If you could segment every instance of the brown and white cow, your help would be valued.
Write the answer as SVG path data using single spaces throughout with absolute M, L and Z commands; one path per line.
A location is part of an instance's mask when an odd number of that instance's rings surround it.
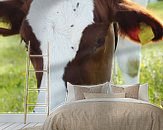
M 134 3 L 126 0 L 32 0 L 9 0 L 0 2 L 0 17 L 4 18 L 6 21 L 11 23 L 11 29 L 6 29 L 0 28 L 0 34 L 5 36 L 20 33 L 21 36 L 26 43 L 31 42 L 31 54 L 46 54 L 47 44 L 50 43 L 50 68 L 51 77 L 50 81 L 51 89 L 51 108 L 53 108 L 64 101 L 66 96 L 66 81 L 70 82 L 73 84 L 84 84 L 88 85 L 93 84 L 99 84 L 110 80 L 111 76 L 112 55 L 113 55 L 115 29 L 113 27 L 113 22 L 117 22 L 119 27 L 119 33 L 127 36 L 131 39 L 139 43 L 140 41 L 138 36 L 140 31 L 140 23 L 144 23 L 152 28 L 154 35 L 153 42 L 162 38 L 162 24 L 147 11 Z M 45 58 L 31 58 L 35 70 L 41 70 L 48 65 Z M 36 74 L 39 89 L 45 86 L 45 75 L 41 73 Z M 43 99 L 41 94 L 39 94 L 38 101 L 39 103 Z

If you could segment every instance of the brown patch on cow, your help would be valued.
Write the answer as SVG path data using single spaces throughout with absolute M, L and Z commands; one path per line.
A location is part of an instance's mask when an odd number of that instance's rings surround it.
M 0 33 L 1 35 L 6 36 L 17 34 L 19 33 L 22 22 L 26 15 L 21 9 L 22 5 L 23 7 L 24 2 L 21 0 L 11 0 L 7 1 L 1 1 L 0 4 L 0 16 L 4 21 L 5 22 L 9 23 L 10 25 L 11 23 L 11 29 L 8 29 L 0 28 Z
M 27 14 L 30 8 L 30 6 L 33 0 L 24 0 L 24 3 L 22 7 L 21 5 L 21 11 L 22 9 L 24 13 Z
M 42 55 L 42 53 L 40 49 L 40 43 L 37 39 L 32 31 L 32 28 L 31 27 L 26 20 L 25 20 L 22 25 L 20 32 L 22 37 L 26 44 L 26 49 L 30 40 L 30 50 L 31 48 L 30 53 L 32 55 Z M 38 57 L 36 58 L 30 58 L 35 70 L 38 71 L 43 70 L 43 59 L 42 57 Z M 40 86 L 42 78 L 43 73 L 36 73 L 37 83 L 38 88 L 40 88 Z
M 84 30 L 79 49 L 75 58 L 72 62 L 69 63 L 65 69 L 65 73 L 63 78 L 66 82 L 70 82 L 74 84 L 83 84 L 87 85 L 94 84 L 98 84 L 103 83 L 107 81 L 110 81 L 111 75 L 112 61 L 114 45 L 114 32 L 113 27 L 112 25 L 104 24 L 93 24 L 89 26 Z
M 94 0 L 95 9 L 94 10 L 94 21 L 98 23 L 101 22 L 109 24 L 110 23 L 114 21 L 113 17 L 115 12 L 117 3 L 119 0 Z

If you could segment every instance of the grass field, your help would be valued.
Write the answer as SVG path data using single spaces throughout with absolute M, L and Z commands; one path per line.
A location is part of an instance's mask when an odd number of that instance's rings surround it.
M 6 38 L 0 37 L 0 60 L 1 58 L 0 67 L 0 108 L 0 112 L 11 112 L 9 111 L 16 112 L 23 112 L 23 107 L 24 93 L 25 81 L 25 77 L 26 51 L 23 44 L 20 43 L 20 37 L 18 36 L 14 36 Z M 30 80 L 30 85 L 34 87 L 35 83 L 33 80 Z M 36 96 L 33 97 L 36 98 Z
M 18 36 L 14 36 L 6 38 L 0 37 L 0 112 L 22 112 L 24 111 L 23 102 L 24 98 L 25 76 L 26 51 L 25 50 L 24 44 L 20 44 L 20 37 Z M 155 104 L 159 105 L 160 101 L 163 100 L 163 42 L 159 42 L 159 43 L 154 45 L 152 44 L 143 47 L 142 50 L 142 57 L 141 72 L 141 76 L 140 80 L 142 84 L 148 82 L 150 86 L 150 91 L 149 89 L 150 97 L 150 101 Z M 159 2 L 155 4 L 150 4 L 148 8 L 153 12 L 156 13 L 163 21 L 163 2 Z M 29 100 L 34 102 L 36 101 L 37 93 L 32 93 Z M 35 87 L 36 87 L 36 83 L 33 75 L 30 81 L 30 86 Z M 29 110 L 32 111 L 32 108 Z
M 142 59 L 141 70 L 141 74 L 140 81 L 143 83 L 147 82 L 149 83 L 149 87 L 150 101 L 155 104 L 160 105 L 160 102 L 163 101 L 163 41 L 161 41 L 157 43 L 159 44 L 153 44 L 145 46 L 142 49 Z M 163 22 L 163 1 L 161 1 L 156 4 L 150 4 L 148 8 L 151 12 L 155 13 Z

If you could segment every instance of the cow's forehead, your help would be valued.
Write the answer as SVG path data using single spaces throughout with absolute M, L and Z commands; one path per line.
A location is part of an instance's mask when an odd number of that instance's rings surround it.
M 39 40 L 45 42 L 50 42 L 47 40 L 52 40 L 53 36 L 49 35 L 46 33 L 58 35 L 62 34 L 68 38 L 66 39 L 71 39 L 71 43 L 70 41 L 69 44 L 72 44 L 77 47 L 76 42 L 79 42 L 82 34 L 82 32 L 88 25 L 93 23 L 93 15 L 94 5 L 93 0 L 82 1 L 78 2 L 78 0 L 72 0 L 68 1 L 64 0 L 60 1 L 49 1 L 51 0 L 45 1 L 47 2 L 43 1 L 42 0 L 43 4 L 40 4 L 41 0 L 37 0 L 33 2 L 32 1 L 31 8 L 27 17 L 28 20 L 30 25 L 31 25 L 36 36 Z

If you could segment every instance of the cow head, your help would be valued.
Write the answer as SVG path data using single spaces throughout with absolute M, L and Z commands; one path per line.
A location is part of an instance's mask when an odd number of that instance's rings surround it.
M 153 36 L 150 40 L 154 41 L 162 39 L 163 35 L 163 25 L 145 9 L 127 0 L 92 0 L 82 1 L 72 0 L 68 1 L 36 0 L 32 1 L 28 0 L 22 2 L 18 0 L 10 0 L 6 1 L 0 2 L 0 15 L 6 21 L 11 23 L 11 29 L 7 30 L 0 28 L 0 34 L 5 36 L 20 33 L 26 44 L 31 41 L 31 54 L 37 54 L 35 55 L 45 54 L 46 52 L 47 43 L 50 43 L 50 51 L 51 55 L 50 59 L 51 73 L 51 84 L 52 90 L 51 94 L 55 101 L 51 104 L 53 108 L 64 100 L 66 93 L 65 83 L 68 81 L 75 84 L 98 84 L 106 81 L 110 81 L 114 42 L 114 35 L 118 33 L 127 37 L 139 43 L 141 42 L 140 36 L 142 24 L 148 27 L 152 30 Z M 46 59 L 40 58 L 31 58 L 35 70 L 42 70 L 44 66 L 47 66 Z M 38 83 L 38 87 L 45 85 L 45 77 L 42 73 L 36 74 Z M 112 25 L 115 21 L 118 25 L 119 30 L 113 29 Z
M 100 23 L 96 23 L 98 24 L 93 24 L 88 26 L 83 32 L 83 36 L 82 36 L 78 52 L 77 51 L 76 57 L 73 61 L 69 62 L 69 63 L 65 69 L 64 80 L 76 84 L 95 84 L 102 83 L 108 81 L 111 77 L 110 72 L 111 74 L 111 69 L 114 47 L 114 35 L 113 26 L 111 25 Z M 104 73 L 107 72 L 109 73 Z

